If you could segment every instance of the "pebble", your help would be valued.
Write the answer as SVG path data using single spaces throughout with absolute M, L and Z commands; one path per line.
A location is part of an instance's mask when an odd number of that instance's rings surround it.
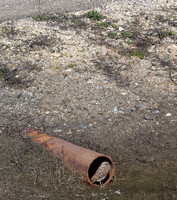
M 18 78 L 21 76 L 17 75 L 14 77 L 18 79 Z
M 72 69 L 70 68 L 65 70 L 67 71 L 65 72 L 72 72 Z
M 155 113 L 160 113 L 160 111 L 158 110 L 156 111 L 153 112 Z
M 118 112 L 118 107 L 116 105 L 113 109 L 113 113 L 116 114 L 118 114 L 119 110 Z
M 28 92 L 25 94 L 29 97 L 32 97 L 33 95 L 33 93 L 32 92 Z
M 141 104 L 137 104 L 133 106 L 136 107 L 140 109 L 141 110 L 148 108 L 145 106 L 147 105 Z
M 92 81 L 91 79 L 86 82 L 89 84 L 93 84 L 93 79 Z
M 86 129 L 87 128 L 87 124 L 83 123 L 81 124 L 81 128 Z
M 154 50 L 155 49 L 155 45 L 152 45 L 150 48 L 150 50 Z
M 147 120 L 153 120 L 154 118 L 154 116 L 152 115 L 146 115 L 144 118 Z
M 169 117 L 173 115 L 171 113 L 167 113 L 166 116 Z
M 121 192 L 122 191 L 118 190 L 114 192 L 117 194 L 121 194 Z
M 131 111 L 135 111 L 134 112 L 138 110 L 136 109 L 143 110 L 147 108 L 146 105 L 142 104 L 138 104 L 134 105 L 132 108 L 131 106 Z
M 146 34 L 149 36 L 150 36 L 155 32 L 151 31 L 150 31 Z
M 96 106 L 94 108 L 95 111 L 101 111 L 101 108 Z
M 122 91 L 122 95 L 127 95 L 127 93 L 123 92 Z
M 132 106 L 134 107 L 131 107 L 131 111 L 133 111 L 133 112 L 137 111 L 136 107 Z
M 124 112 L 120 110 L 119 113 L 124 114 Z
M 47 111 L 45 112 L 47 116 L 48 115 L 50 114 L 50 111 Z
M 62 129 L 57 129 L 52 132 L 56 133 L 61 133 L 62 131 Z
M 123 31 L 125 29 L 123 27 L 119 27 L 119 31 Z
M 17 95 L 17 96 L 18 100 L 21 96 L 21 94 Z

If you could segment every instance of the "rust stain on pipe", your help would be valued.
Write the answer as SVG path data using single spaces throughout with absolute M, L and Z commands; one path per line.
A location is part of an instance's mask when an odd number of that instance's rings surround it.
M 96 152 L 71 143 L 64 140 L 56 137 L 50 136 L 41 132 L 38 130 L 30 128 L 26 128 L 28 129 L 25 129 L 25 133 L 35 142 L 41 145 L 51 152 L 55 156 L 63 160 L 67 168 L 68 168 L 72 171 L 78 172 L 80 174 L 86 177 L 88 183 L 92 185 L 93 186 L 98 186 L 109 183 L 113 178 L 115 172 L 115 168 L 114 164 L 112 160 L 109 156 L 102 154 Z M 93 181 L 92 178 L 98 170 L 102 163 L 108 163 L 110 167 L 105 177 L 100 182 L 96 181 Z

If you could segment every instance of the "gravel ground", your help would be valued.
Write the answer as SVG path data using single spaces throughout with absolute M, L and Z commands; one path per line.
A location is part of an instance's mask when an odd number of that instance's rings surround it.
M 3 162 L 0 165 L 0 199 L 57 199 L 96 199 L 117 199 L 118 195 L 122 199 L 176 199 L 176 178 L 177 112 L 177 82 L 176 9 L 175 1 L 149 0 L 150 1 L 132 1 L 116 2 L 109 4 L 103 9 L 98 8 L 94 20 L 91 13 L 86 10 L 59 15 L 41 15 L 34 18 L 27 18 L 14 21 L 5 21 L 0 23 L 0 120 L 1 144 L 0 157 Z M 61 182 L 56 182 L 56 161 L 38 147 L 23 139 L 23 129 L 30 126 L 60 137 L 77 144 L 108 155 L 112 157 L 117 166 L 116 177 L 109 187 L 99 190 L 92 190 L 87 184 L 83 185 L 83 180 L 72 179 L 67 170 Z M 51 158 L 54 168 L 44 166 L 44 160 Z

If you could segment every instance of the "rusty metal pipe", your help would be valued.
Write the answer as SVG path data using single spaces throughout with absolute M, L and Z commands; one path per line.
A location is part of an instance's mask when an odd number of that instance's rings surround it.
M 41 145 L 51 152 L 55 156 L 63 160 L 66 167 L 73 171 L 77 172 L 82 175 L 85 176 L 88 183 L 92 185 L 93 186 L 97 186 L 109 183 L 113 178 L 115 171 L 115 167 L 113 162 L 111 158 L 110 157 L 82 147 L 71 143 L 64 140 L 56 137 L 50 136 L 39 131 L 31 128 L 27 128 L 29 129 L 25 129 L 25 133 L 27 133 L 27 136 L 33 140 L 35 142 Z M 92 178 L 95 174 L 103 162 L 105 163 L 109 163 L 110 168 L 104 179 L 100 182 L 96 181 L 93 181 Z

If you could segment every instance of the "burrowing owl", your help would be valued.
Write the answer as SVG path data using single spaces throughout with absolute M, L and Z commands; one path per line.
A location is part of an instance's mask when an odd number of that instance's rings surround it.
M 102 182 L 106 177 L 109 172 L 111 167 L 110 168 L 110 164 L 106 161 L 104 162 L 102 162 L 100 166 L 99 166 L 97 170 L 91 179 L 91 181 L 94 182 L 92 183 L 97 182 L 101 184 L 101 180 Z

